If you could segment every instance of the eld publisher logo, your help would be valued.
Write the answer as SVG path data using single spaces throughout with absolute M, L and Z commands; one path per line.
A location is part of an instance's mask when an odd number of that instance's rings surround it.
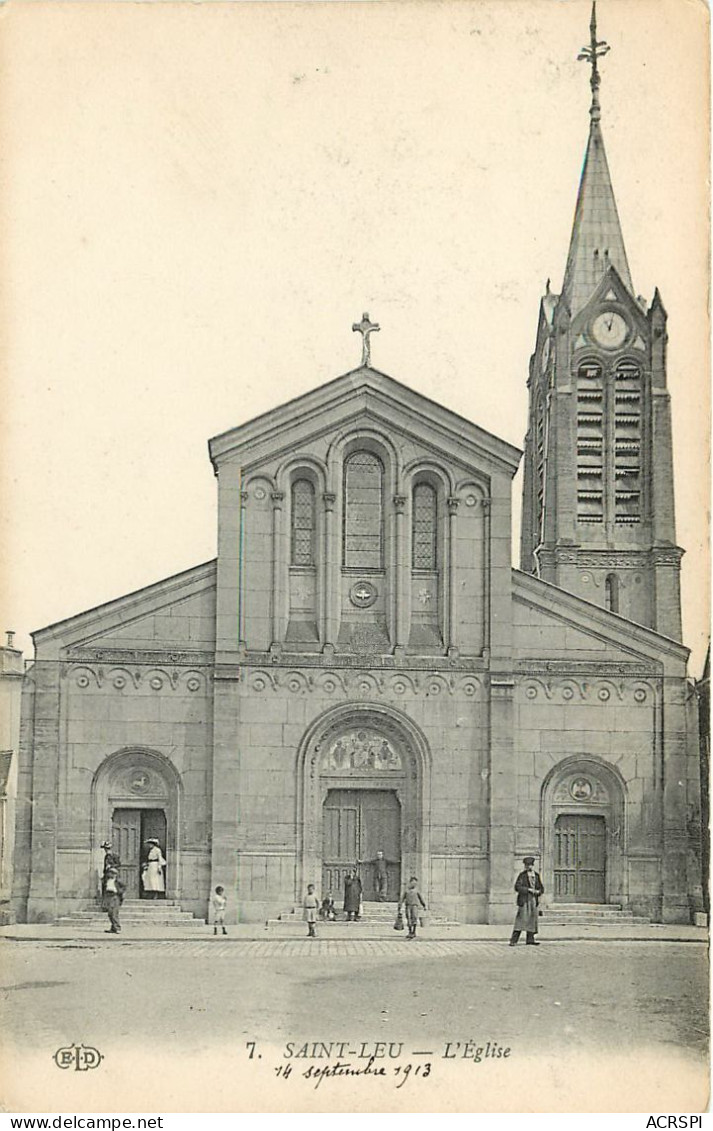
M 75 1071 L 85 1071 L 98 1068 L 103 1058 L 103 1054 L 93 1047 L 80 1044 L 59 1048 L 53 1056 L 54 1062 L 59 1068 L 64 1070 L 74 1068 Z

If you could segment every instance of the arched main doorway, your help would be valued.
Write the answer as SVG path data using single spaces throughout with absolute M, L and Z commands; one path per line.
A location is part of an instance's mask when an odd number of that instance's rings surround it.
M 299 860 L 298 893 L 310 881 L 339 898 L 342 892 L 346 873 L 356 866 L 363 884 L 363 899 L 370 900 L 377 898 L 377 853 L 381 852 L 386 863 L 386 899 L 396 899 L 405 873 L 418 875 L 425 889 L 428 884 L 428 832 L 426 823 L 429 756 L 425 739 L 413 722 L 393 708 L 349 705 L 335 708 L 315 722 L 305 736 L 300 754 L 302 847 Z
M 150 838 L 157 839 L 167 860 L 165 897 L 175 898 L 180 892 L 180 844 L 179 831 L 180 809 L 180 778 L 174 767 L 162 754 L 145 748 L 130 748 L 111 754 L 99 767 L 93 783 L 93 846 L 95 850 L 108 837 L 120 859 L 120 876 L 129 898 L 143 898 L 146 894 L 141 883 L 141 868 L 147 854 L 146 841 Z

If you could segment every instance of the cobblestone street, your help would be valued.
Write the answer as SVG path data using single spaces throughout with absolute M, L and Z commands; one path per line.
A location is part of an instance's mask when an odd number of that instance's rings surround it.
M 512 1048 L 510 1066 L 536 1053 L 556 1058 L 613 1055 L 622 1063 L 636 1048 L 698 1068 L 705 1058 L 707 1023 L 707 949 L 699 943 L 607 941 L 551 941 L 536 948 L 510 948 L 503 941 L 437 940 L 329 940 L 283 939 L 252 941 L 212 939 L 168 941 L 98 940 L 2 942 L 2 1031 L 14 1051 L 46 1065 L 42 1088 L 68 1085 L 67 1075 L 54 1071 L 51 1058 L 58 1047 L 83 1042 L 124 1064 L 142 1048 L 210 1063 L 231 1052 L 234 1068 L 251 1069 L 248 1042 L 257 1042 L 256 1061 L 265 1049 L 264 1075 L 270 1055 L 276 1072 L 289 1042 L 295 1050 L 307 1042 L 346 1042 L 353 1052 L 361 1043 L 396 1042 L 405 1054 L 433 1054 L 441 1063 L 441 1075 L 453 1069 L 448 1052 L 465 1048 L 467 1042 Z M 482 1075 L 502 1072 L 507 1061 L 484 1065 Z M 47 1110 L 35 1096 L 25 1110 Z

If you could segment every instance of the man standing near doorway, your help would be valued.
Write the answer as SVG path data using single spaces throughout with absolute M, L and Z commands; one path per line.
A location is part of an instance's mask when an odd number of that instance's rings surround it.
M 374 886 L 377 901 L 382 902 L 387 901 L 388 895 L 388 880 L 387 863 L 383 851 L 379 850 L 376 854 L 376 858 L 374 864 Z
M 523 859 L 525 870 L 518 875 L 515 885 L 515 890 L 517 894 L 517 914 L 509 946 L 516 946 L 522 930 L 526 931 L 526 945 L 538 946 L 539 944 L 535 939 L 539 924 L 539 899 L 544 890 L 540 875 L 534 869 L 535 858 L 530 856 Z

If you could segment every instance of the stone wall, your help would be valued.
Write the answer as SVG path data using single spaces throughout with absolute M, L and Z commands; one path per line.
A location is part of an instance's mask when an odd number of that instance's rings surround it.
M 661 906 L 662 831 L 662 754 L 658 735 L 661 712 L 661 680 L 654 679 L 559 675 L 523 676 L 518 679 L 515 710 L 515 727 L 518 773 L 518 837 L 513 868 L 524 853 L 535 852 L 541 857 L 547 888 L 552 889 L 554 858 L 554 825 L 558 813 L 602 814 L 607 824 L 607 902 L 622 903 L 638 914 L 659 918 Z M 595 788 L 594 796 L 555 793 L 558 782 L 564 780 L 570 769 Z

